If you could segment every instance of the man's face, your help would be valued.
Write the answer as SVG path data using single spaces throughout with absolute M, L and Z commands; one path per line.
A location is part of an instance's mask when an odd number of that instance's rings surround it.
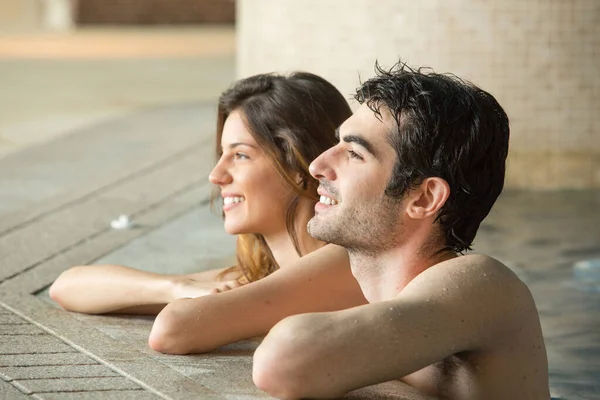
M 320 181 L 319 192 L 321 199 L 315 206 L 315 216 L 308 222 L 308 230 L 311 235 L 318 239 L 343 246 L 350 250 L 357 250 L 363 252 L 378 252 L 401 244 L 402 228 L 402 201 L 390 198 L 384 193 L 392 172 L 397 156 L 389 141 L 389 135 L 396 130 L 395 121 L 387 110 L 382 109 L 382 120 L 378 119 L 374 112 L 364 103 L 351 118 L 345 121 L 339 130 L 339 143 L 322 154 L 310 164 L 310 173 Z

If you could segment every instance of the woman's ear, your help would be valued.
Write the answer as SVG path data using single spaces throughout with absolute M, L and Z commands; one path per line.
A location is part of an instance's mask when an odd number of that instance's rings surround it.
M 431 177 L 425 179 L 418 188 L 411 190 L 406 207 L 406 211 L 409 216 L 414 219 L 424 219 L 436 215 L 446 202 L 450 194 L 450 189 L 448 184 L 444 179 L 437 177 Z

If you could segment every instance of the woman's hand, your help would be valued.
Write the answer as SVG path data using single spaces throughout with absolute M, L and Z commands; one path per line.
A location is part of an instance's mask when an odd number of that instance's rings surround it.
M 200 281 L 189 277 L 176 277 L 173 282 L 172 299 L 190 298 L 195 298 L 211 294 L 215 294 L 234 289 L 244 285 L 236 280 L 211 282 Z
M 232 281 L 218 282 L 214 282 L 217 286 L 212 289 L 209 293 L 211 294 L 215 294 L 223 292 L 234 289 L 240 287 L 244 285 L 244 283 L 241 283 L 237 280 L 230 280 Z

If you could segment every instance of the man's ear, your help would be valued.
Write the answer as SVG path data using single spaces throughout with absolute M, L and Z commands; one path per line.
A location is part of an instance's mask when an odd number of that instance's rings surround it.
M 418 188 L 412 190 L 409 196 L 406 211 L 409 216 L 414 219 L 424 219 L 436 215 L 445 203 L 450 195 L 450 189 L 448 184 L 444 179 L 437 177 L 431 177 L 425 179 Z

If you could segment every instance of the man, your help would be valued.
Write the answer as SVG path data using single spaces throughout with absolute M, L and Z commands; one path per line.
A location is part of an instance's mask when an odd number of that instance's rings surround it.
M 336 312 L 298 315 L 284 319 L 272 329 L 254 355 L 253 378 L 258 387 L 281 399 L 336 398 L 353 389 L 398 379 L 421 395 L 449 399 L 549 399 L 547 360 L 538 314 L 529 290 L 505 265 L 484 255 L 459 255 L 469 250 L 477 230 L 503 188 L 509 137 L 508 117 L 495 99 L 488 93 L 453 76 L 398 65 L 388 72 L 376 66 L 377 76 L 365 82 L 355 95 L 361 106 L 339 129 L 339 143 L 311 163 L 311 174 L 320 181 L 321 200 L 315 207 L 316 215 L 308 224 L 309 232 L 318 239 L 345 246 L 349 253 L 352 270 L 370 304 Z

